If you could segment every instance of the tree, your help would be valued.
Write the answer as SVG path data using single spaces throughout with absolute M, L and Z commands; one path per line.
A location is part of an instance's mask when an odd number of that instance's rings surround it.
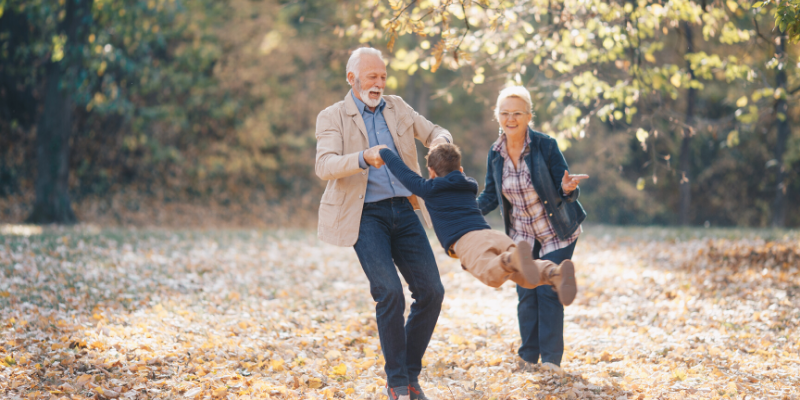
M 680 225 L 690 225 L 691 201 L 690 168 L 692 156 L 691 153 L 691 140 L 695 133 L 691 128 L 693 120 L 695 104 L 695 100 L 697 93 L 697 88 L 690 87 L 686 96 L 685 127 L 681 130 L 682 134 L 680 153 L 680 198 L 679 221 Z M 684 21 L 682 23 L 683 32 L 686 42 L 686 51 L 688 55 L 694 53 L 693 38 L 693 33 L 692 28 L 688 22 Z M 687 61 L 687 69 L 689 73 L 689 79 L 694 82 L 695 79 L 694 72 L 688 60 Z
M 84 46 L 93 22 L 91 11 L 93 0 L 67 0 L 64 18 L 58 24 L 54 38 L 57 43 L 46 67 L 45 77 L 46 81 L 44 107 L 37 126 L 37 155 L 38 175 L 36 183 L 36 199 L 32 213 L 28 218 L 28 222 L 37 223 L 72 223 L 77 221 L 72 209 L 68 189 L 70 147 L 69 142 L 73 132 L 74 116 L 74 103 L 68 87 L 79 73 L 84 60 Z
M 435 71 L 441 66 L 472 71 L 472 84 L 479 85 L 489 80 L 499 80 L 527 86 L 536 98 L 537 113 L 545 121 L 538 128 L 558 138 L 565 149 L 571 140 L 583 138 L 597 128 L 596 121 L 604 121 L 639 141 L 643 150 L 652 152 L 652 162 L 644 163 L 653 169 L 653 185 L 657 184 L 656 167 L 666 160 L 667 177 L 677 171 L 669 167 L 669 157 L 654 154 L 659 142 L 665 140 L 665 135 L 658 136 L 658 130 L 682 132 L 681 145 L 669 151 L 678 153 L 680 160 L 675 181 L 681 194 L 676 198 L 677 222 L 688 224 L 693 180 L 688 179 L 703 171 L 692 171 L 692 166 L 705 164 L 692 157 L 692 134 L 701 123 L 721 147 L 732 149 L 739 141 L 732 114 L 719 116 L 717 107 L 705 110 L 702 116 L 697 106 L 705 86 L 724 81 L 724 96 L 736 103 L 738 88 L 758 86 L 768 73 L 752 66 L 753 50 L 745 48 L 756 40 L 754 25 L 766 14 L 760 9 L 751 10 L 747 1 L 701 2 L 683 0 L 655 1 L 576 2 L 555 0 L 507 1 L 449 1 L 436 2 L 390 1 L 388 7 L 381 3 L 365 8 L 362 14 L 379 16 L 359 32 L 362 38 L 384 38 L 390 50 L 403 35 L 416 34 L 430 40 L 429 51 L 421 46 L 406 52 L 420 60 L 411 66 Z M 678 26 L 690 42 L 688 52 L 673 51 Z M 751 128 L 744 112 L 736 110 L 736 122 Z M 702 27 L 702 39 L 698 45 L 691 29 L 692 25 Z M 731 130 L 721 143 L 716 138 L 723 126 Z M 712 115 L 726 124 L 716 125 L 704 122 Z M 636 187 L 646 189 L 647 181 L 640 176 Z M 682 118 L 672 111 L 678 107 L 686 108 Z
M 207 121 L 205 127 L 232 125 L 233 116 L 209 113 L 216 101 L 203 101 L 210 93 L 221 98 L 211 76 L 219 51 L 212 46 L 214 38 L 205 34 L 206 24 L 223 16 L 215 2 L 206 1 L 183 3 L 179 1 L 145 0 L 122 2 L 96 2 L 89 0 L 44 0 L 30 1 L 14 0 L 0 3 L 0 36 L 5 38 L 0 56 L 0 81 L 4 89 L 0 95 L 0 111 L 11 118 L 1 128 L 20 139 L 35 122 L 36 132 L 36 200 L 27 221 L 37 223 L 72 223 L 77 221 L 70 202 L 71 182 L 90 176 L 107 176 L 107 162 L 116 168 L 135 166 L 140 156 L 151 157 L 153 163 L 178 160 L 179 155 L 175 148 L 161 142 L 152 134 Z M 71 145 L 79 148 L 106 147 L 100 154 L 77 160 L 80 174 L 75 173 L 76 161 L 70 159 Z M 26 173 L 10 167 L 14 177 Z M 11 159 L 4 148 L 0 159 Z M 0 175 L 8 167 L 1 162 Z

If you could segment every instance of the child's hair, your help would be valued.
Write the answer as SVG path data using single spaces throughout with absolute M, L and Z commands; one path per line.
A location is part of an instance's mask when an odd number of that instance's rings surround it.
M 434 171 L 438 177 L 443 177 L 454 171 L 459 169 L 461 166 L 461 152 L 457 145 L 447 143 L 438 145 L 431 149 L 426 157 L 427 161 L 427 166 L 434 170 Z

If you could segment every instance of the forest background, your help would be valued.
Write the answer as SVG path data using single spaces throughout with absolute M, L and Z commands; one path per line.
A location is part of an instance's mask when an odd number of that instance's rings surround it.
M 800 208 L 792 206 L 800 196 L 800 102 L 800 72 L 795 1 L 604 1 L 582 0 L 483 1 L 175 0 L 0 0 L 0 222 L 91 222 L 107 225 L 264 226 L 313 223 L 324 183 L 313 174 L 316 115 L 346 95 L 345 64 L 352 49 L 368 44 L 384 51 L 389 69 L 387 93 L 401 95 L 416 111 L 451 131 L 463 152 L 465 172 L 483 182 L 486 154 L 498 131 L 491 111 L 498 91 L 509 82 L 528 86 L 534 98 L 534 128 L 557 138 L 573 172 L 592 175 L 582 186 L 582 201 L 592 223 L 727 226 L 800 226 Z

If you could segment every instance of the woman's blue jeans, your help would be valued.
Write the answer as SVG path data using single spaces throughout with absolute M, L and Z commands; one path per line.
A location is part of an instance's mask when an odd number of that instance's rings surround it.
M 564 341 L 563 337 L 564 325 L 564 308 L 559 301 L 557 294 L 550 285 L 543 285 L 533 289 L 527 289 L 517 286 L 518 300 L 518 317 L 522 344 L 518 352 L 519 356 L 524 360 L 531 363 L 537 363 L 540 356 L 542 363 L 548 362 L 560 366 L 564 350 Z M 558 264 L 567 259 L 571 260 L 577 241 L 564 248 L 549 253 L 539 257 L 540 244 L 537 242 L 533 250 L 533 259 L 542 259 L 551 261 Z
M 422 366 L 422 359 L 430 340 L 440 313 L 444 294 L 444 289 L 428 238 L 408 199 L 401 197 L 396 197 L 377 202 L 364 204 L 360 225 L 359 237 L 354 247 L 362 267 L 370 283 L 371 294 L 376 303 L 376 317 L 380 342 L 385 360 L 388 387 L 406 386 L 417 382 Z M 405 300 L 402 284 L 397 274 L 398 270 L 407 283 L 413 299 L 408 320 L 404 320 Z

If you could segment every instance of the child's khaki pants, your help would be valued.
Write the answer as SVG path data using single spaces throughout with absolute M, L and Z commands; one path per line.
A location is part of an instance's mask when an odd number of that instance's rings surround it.
M 512 265 L 508 262 L 516 246 L 512 239 L 503 233 L 495 230 L 485 229 L 466 233 L 453 246 L 454 254 L 460 259 L 462 267 L 486 285 L 493 287 L 499 287 L 509 279 L 526 289 L 532 289 L 545 283 L 541 281 L 536 285 L 530 284 L 519 271 L 514 270 Z M 544 269 L 546 261 L 534 260 L 540 272 Z

